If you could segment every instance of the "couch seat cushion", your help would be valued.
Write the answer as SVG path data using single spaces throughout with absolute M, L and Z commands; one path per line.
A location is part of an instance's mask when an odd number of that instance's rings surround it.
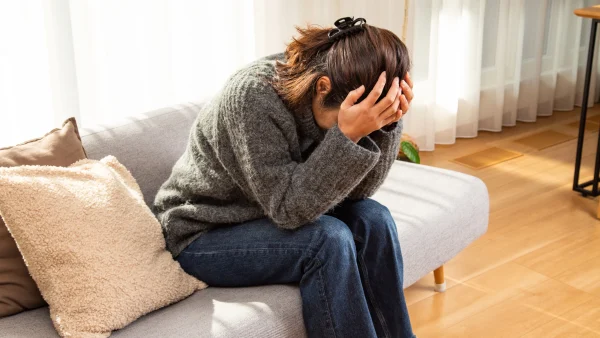
M 291 284 L 242 288 L 221 288 L 211 287 L 197 292 L 183 301 L 144 316 L 122 330 L 114 331 L 111 336 L 116 338 L 127 337 L 162 338 L 171 337 L 213 337 L 217 338 L 228 337 L 306 337 L 302 316 L 299 289 Z M 0 338 L 35 338 L 58 337 L 52 325 L 47 307 L 0 319 Z

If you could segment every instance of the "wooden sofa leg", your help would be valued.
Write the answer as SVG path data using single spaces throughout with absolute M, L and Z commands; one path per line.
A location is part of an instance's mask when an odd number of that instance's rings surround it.
M 434 270 L 435 287 L 435 291 L 440 292 L 445 292 L 446 290 L 446 284 L 444 274 L 444 270 L 443 265 L 438 268 Z

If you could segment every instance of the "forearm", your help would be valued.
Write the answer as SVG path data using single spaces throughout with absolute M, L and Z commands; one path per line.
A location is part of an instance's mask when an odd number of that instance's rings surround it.
M 283 183 L 279 188 L 271 191 L 272 194 L 263 205 L 269 215 L 275 223 L 285 228 L 295 228 L 312 221 L 329 210 L 345 198 L 356 185 L 361 182 L 377 163 L 380 156 L 379 148 L 372 142 L 363 142 L 358 145 L 353 143 L 342 134 L 340 130 L 335 127 L 328 132 L 325 139 L 314 151 L 306 162 L 295 165 L 291 171 L 282 173 L 288 181 Z
M 379 130 L 372 133 L 368 138 L 378 146 L 381 154 L 377 163 L 357 186 L 352 190 L 348 196 L 351 199 L 363 199 L 372 196 L 379 188 L 383 183 L 387 176 L 391 167 L 396 159 L 399 147 L 402 130 L 401 120 L 396 127 L 383 130 Z

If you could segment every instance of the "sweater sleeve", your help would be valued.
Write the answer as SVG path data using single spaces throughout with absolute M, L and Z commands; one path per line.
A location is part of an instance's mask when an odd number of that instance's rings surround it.
M 364 178 L 351 192 L 348 197 L 350 199 L 363 199 L 372 196 L 379 188 L 383 183 L 387 176 L 397 156 L 402 130 L 402 119 L 398 123 L 390 126 L 392 128 L 386 128 L 373 132 L 367 137 L 362 139 L 361 142 L 367 139 L 376 144 L 379 148 L 381 153 L 378 162 Z
M 233 106 L 234 110 L 224 114 L 223 119 L 233 151 L 234 159 L 239 175 L 232 174 L 248 196 L 258 202 L 267 215 L 279 226 L 285 228 L 295 228 L 315 220 L 345 198 L 350 192 L 378 162 L 380 155 L 379 148 L 371 141 L 358 146 L 350 140 L 335 126 L 327 132 L 323 140 L 313 152 L 306 162 L 300 163 L 293 161 L 284 129 L 271 117 L 272 109 L 283 109 L 271 100 L 256 100 L 240 98 Z

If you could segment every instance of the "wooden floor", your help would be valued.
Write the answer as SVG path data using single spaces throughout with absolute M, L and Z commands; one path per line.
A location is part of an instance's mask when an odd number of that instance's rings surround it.
M 405 291 L 414 330 L 419 338 L 438 337 L 600 337 L 600 222 L 595 217 L 598 201 L 582 197 L 571 190 L 576 139 L 542 150 L 535 150 L 512 140 L 549 129 L 577 136 L 577 129 L 568 124 L 579 119 L 579 109 L 572 112 L 555 112 L 552 117 L 541 117 L 535 124 L 521 123 L 515 127 L 507 128 L 501 133 L 481 132 L 477 139 L 459 139 L 453 146 L 437 146 L 434 152 L 422 153 L 423 164 L 460 171 L 481 178 L 489 188 L 491 208 L 489 228 L 486 234 L 445 265 L 448 289 L 445 293 L 433 293 L 433 274 L 427 276 Z M 486 148 L 494 146 L 525 153 L 524 156 L 480 170 L 474 170 L 448 161 Z M 588 130 L 584 149 L 583 179 L 590 180 L 598 132 Z M 600 116 L 600 107 L 587 111 L 591 116 Z

